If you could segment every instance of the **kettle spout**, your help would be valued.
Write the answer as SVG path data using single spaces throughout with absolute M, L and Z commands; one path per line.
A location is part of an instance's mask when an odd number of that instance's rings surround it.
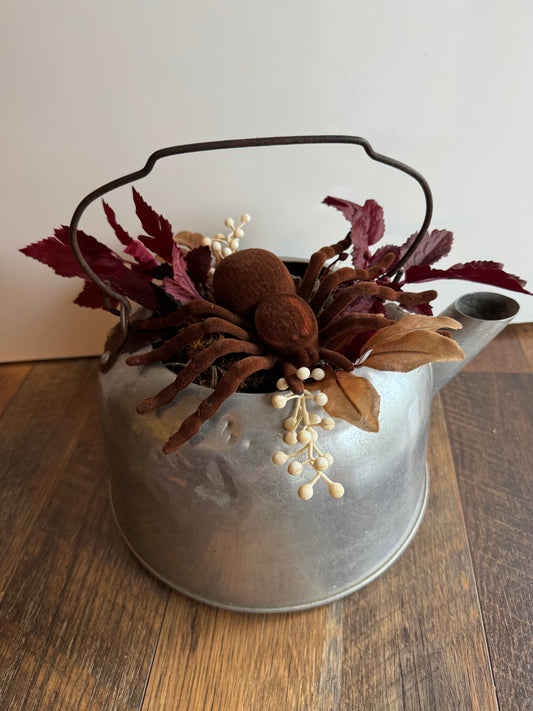
M 462 329 L 454 332 L 454 337 L 465 353 L 464 361 L 456 362 L 433 363 L 432 367 L 435 393 L 450 380 L 496 336 L 518 314 L 519 306 L 515 300 L 507 296 L 496 293 L 486 292 L 477 292 L 462 296 L 440 314 L 454 319 L 462 324 Z

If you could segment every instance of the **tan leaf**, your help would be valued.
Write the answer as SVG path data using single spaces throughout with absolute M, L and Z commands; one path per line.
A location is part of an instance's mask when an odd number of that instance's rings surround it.
M 384 371 L 408 372 L 426 363 L 444 361 L 461 361 L 464 357 L 464 353 L 458 344 L 452 339 L 430 330 L 421 329 L 412 331 L 401 332 L 375 344 L 368 356 L 361 364 L 368 367 Z
M 174 242 L 179 246 L 184 246 L 189 248 L 194 249 L 201 246 L 204 239 L 203 235 L 199 233 L 192 233 L 188 231 L 181 231 L 174 236 Z
M 376 331 L 366 343 L 361 351 L 361 355 L 376 347 L 378 343 L 382 343 L 391 338 L 395 339 L 399 334 L 407 332 L 423 330 L 434 331 L 445 328 L 454 330 L 462 328 L 461 324 L 455 320 L 448 317 L 436 317 L 420 315 L 405 315 L 391 325 Z
M 365 378 L 356 376 L 351 373 L 343 371 L 337 371 L 336 374 L 337 381 L 346 398 L 352 406 L 354 411 L 358 413 L 359 421 L 351 423 L 366 431 L 375 432 L 379 431 L 379 422 L 380 396 L 372 384 Z
M 379 420 L 380 396 L 370 382 L 365 378 L 356 376 L 350 373 L 342 371 L 334 371 L 329 365 L 325 370 L 326 379 L 305 386 L 312 390 L 321 390 L 329 397 L 324 409 L 331 417 L 340 418 L 357 427 L 366 431 L 375 432 L 379 431 Z

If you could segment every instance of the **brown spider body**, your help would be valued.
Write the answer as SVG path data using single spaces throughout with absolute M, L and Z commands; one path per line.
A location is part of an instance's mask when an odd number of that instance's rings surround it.
M 229 255 L 218 264 L 213 277 L 214 303 L 202 299 L 190 302 L 167 316 L 140 321 L 135 324 L 139 329 L 160 331 L 194 321 L 158 348 L 144 354 L 132 356 L 127 359 L 129 366 L 159 362 L 174 355 L 193 342 L 211 333 L 224 334 L 223 338 L 209 344 L 193 358 L 172 383 L 154 397 L 144 401 L 137 408 L 139 413 L 150 412 L 168 403 L 220 356 L 238 353 L 244 354 L 220 379 L 216 387 L 164 446 L 165 454 L 174 451 L 195 434 L 247 377 L 259 370 L 269 370 L 279 363 L 290 388 L 295 392 L 302 392 L 302 382 L 295 374 L 300 367 L 312 367 L 322 361 L 338 369 L 352 371 L 353 363 L 343 355 L 327 348 L 329 341 L 335 342 L 346 332 L 350 337 L 367 330 L 374 331 L 391 323 L 381 314 L 342 314 L 348 299 L 370 294 L 399 302 L 407 296 L 413 304 L 413 295 L 403 294 L 369 280 L 377 274 L 375 266 L 372 273 L 363 269 L 346 268 L 326 274 L 315 291 L 315 286 L 325 261 L 341 253 L 350 243 L 348 237 L 337 244 L 323 248 L 314 254 L 298 289 L 286 266 L 276 255 L 264 249 L 247 249 Z M 435 291 L 418 295 L 418 304 L 434 298 Z M 341 284 L 346 284 L 344 290 L 336 297 L 335 290 Z

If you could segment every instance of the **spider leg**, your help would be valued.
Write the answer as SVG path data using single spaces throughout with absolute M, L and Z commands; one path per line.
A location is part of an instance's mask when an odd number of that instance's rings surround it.
M 195 300 L 183 305 L 179 309 L 165 316 L 139 320 L 132 323 L 137 328 L 145 330 L 161 330 L 178 326 L 190 319 L 199 316 L 216 316 L 224 319 L 230 323 L 240 326 L 245 325 L 245 321 L 240 317 L 225 308 L 211 302 L 204 300 Z
M 327 344 L 333 337 L 337 338 L 348 332 L 353 336 L 361 332 L 368 330 L 376 330 L 392 324 L 393 322 L 387 319 L 381 314 L 369 314 L 354 313 L 341 317 L 320 330 L 319 335 L 320 343 Z
M 321 281 L 317 290 L 309 302 L 310 308 L 317 314 L 322 306 L 333 290 L 343 282 L 356 279 L 361 279 L 361 276 L 356 276 L 356 272 L 363 271 L 354 269 L 349 267 L 345 267 L 334 271 L 330 271 Z
M 311 256 L 308 266 L 298 290 L 298 295 L 305 300 L 308 300 L 312 292 L 322 267 L 327 260 L 342 253 L 345 249 L 351 245 L 350 232 L 344 239 L 333 245 L 327 246 L 320 249 Z
M 396 258 L 396 255 L 392 252 L 387 252 L 378 262 L 367 269 L 368 274 L 367 279 L 375 279 L 376 277 L 386 273 L 390 266 L 392 265 Z
M 303 393 L 303 385 L 301 380 L 297 376 L 297 369 L 295 365 L 289 361 L 285 361 L 282 365 L 282 369 L 283 375 L 289 387 L 293 393 L 298 395 Z
M 396 297 L 394 300 L 400 304 L 407 305 L 418 305 L 426 303 L 435 299 L 438 294 L 434 289 L 421 292 L 396 292 Z
M 228 322 L 221 318 L 215 317 L 211 317 L 189 326 L 158 348 L 143 354 L 131 356 L 125 362 L 130 365 L 152 364 L 166 359 L 178 353 L 183 348 L 189 344 L 210 333 L 225 333 L 236 338 L 246 341 L 252 340 L 250 334 L 245 330 L 234 324 Z
M 379 285 L 374 282 L 360 282 L 342 291 L 322 313 L 318 318 L 319 328 L 329 323 L 351 303 L 352 301 L 360 296 L 376 296 L 380 298 L 395 301 L 398 293 L 389 287 Z
M 142 414 L 151 412 L 169 403 L 202 372 L 208 368 L 217 358 L 233 353 L 246 353 L 256 355 L 262 354 L 262 349 L 255 343 L 228 338 L 224 338 L 217 341 L 195 356 L 183 370 L 179 372 L 175 380 L 153 397 L 147 398 L 137 406 L 137 413 Z
M 168 454 L 176 450 L 200 430 L 204 422 L 213 416 L 224 402 L 236 391 L 240 383 L 255 371 L 272 368 L 278 360 L 277 356 L 270 355 L 250 356 L 235 363 L 220 380 L 212 393 L 201 402 L 195 413 L 185 419 L 176 433 L 169 438 L 163 448 L 163 453 Z
M 347 288 L 339 294 L 317 319 L 319 327 L 323 326 L 329 323 L 339 314 L 348 307 L 351 302 L 361 296 L 372 296 L 406 305 L 415 305 L 427 303 L 437 297 L 437 292 L 433 290 L 429 290 L 422 292 L 406 292 L 398 291 L 388 286 L 374 282 L 360 282 Z
M 329 297 L 338 286 L 345 282 L 353 281 L 368 282 L 385 273 L 395 259 L 395 255 L 392 252 L 385 255 L 374 265 L 368 269 L 347 267 L 332 271 L 322 278 L 318 289 L 309 302 L 311 307 L 317 315 Z M 425 295 L 431 292 L 424 292 Z M 409 301 L 405 303 L 415 303 Z
M 348 358 L 337 352 L 326 348 L 320 347 L 319 352 L 320 358 L 326 361 L 330 364 L 342 370 L 350 372 L 354 369 L 354 365 Z

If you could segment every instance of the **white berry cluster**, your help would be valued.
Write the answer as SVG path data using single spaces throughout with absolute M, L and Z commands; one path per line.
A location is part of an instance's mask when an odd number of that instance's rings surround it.
M 320 427 L 327 431 L 333 429 L 335 423 L 332 417 L 322 417 L 315 413 L 309 413 L 305 401 L 310 400 L 322 408 L 328 401 L 327 394 L 320 392 L 312 393 L 304 389 L 303 393 L 299 395 L 291 393 L 277 393 L 272 398 L 272 405 L 278 409 L 282 409 L 291 400 L 295 401 L 292 416 L 284 421 L 285 434 L 283 438 L 287 445 L 303 445 L 294 453 L 289 455 L 281 451 L 276 452 L 273 456 L 273 462 L 278 465 L 282 465 L 291 460 L 287 468 L 288 473 L 295 476 L 300 475 L 306 465 L 310 465 L 315 473 L 312 479 L 301 486 L 298 491 L 300 498 L 307 501 L 312 498 L 314 484 L 320 479 L 324 480 L 328 485 L 329 492 L 333 498 L 341 498 L 344 493 L 344 487 L 339 483 L 331 481 L 325 473 L 334 461 L 331 454 L 321 452 L 317 445 L 318 433 L 316 428 Z M 312 372 L 307 368 L 300 368 L 297 372 L 297 376 L 302 382 L 311 378 L 317 381 L 324 379 L 326 373 L 320 368 L 315 368 Z M 277 383 L 279 391 L 287 391 L 289 387 L 285 379 L 281 378 Z M 303 454 L 307 455 L 303 461 L 295 459 Z
M 227 218 L 224 225 L 230 229 L 230 233 L 226 236 L 220 232 L 212 239 L 206 236 L 203 240 L 202 245 L 210 247 L 218 263 L 222 259 L 237 251 L 240 245 L 240 240 L 244 235 L 243 226 L 251 221 L 251 217 L 247 214 L 243 214 L 240 219 L 241 223 L 237 226 L 232 218 Z

